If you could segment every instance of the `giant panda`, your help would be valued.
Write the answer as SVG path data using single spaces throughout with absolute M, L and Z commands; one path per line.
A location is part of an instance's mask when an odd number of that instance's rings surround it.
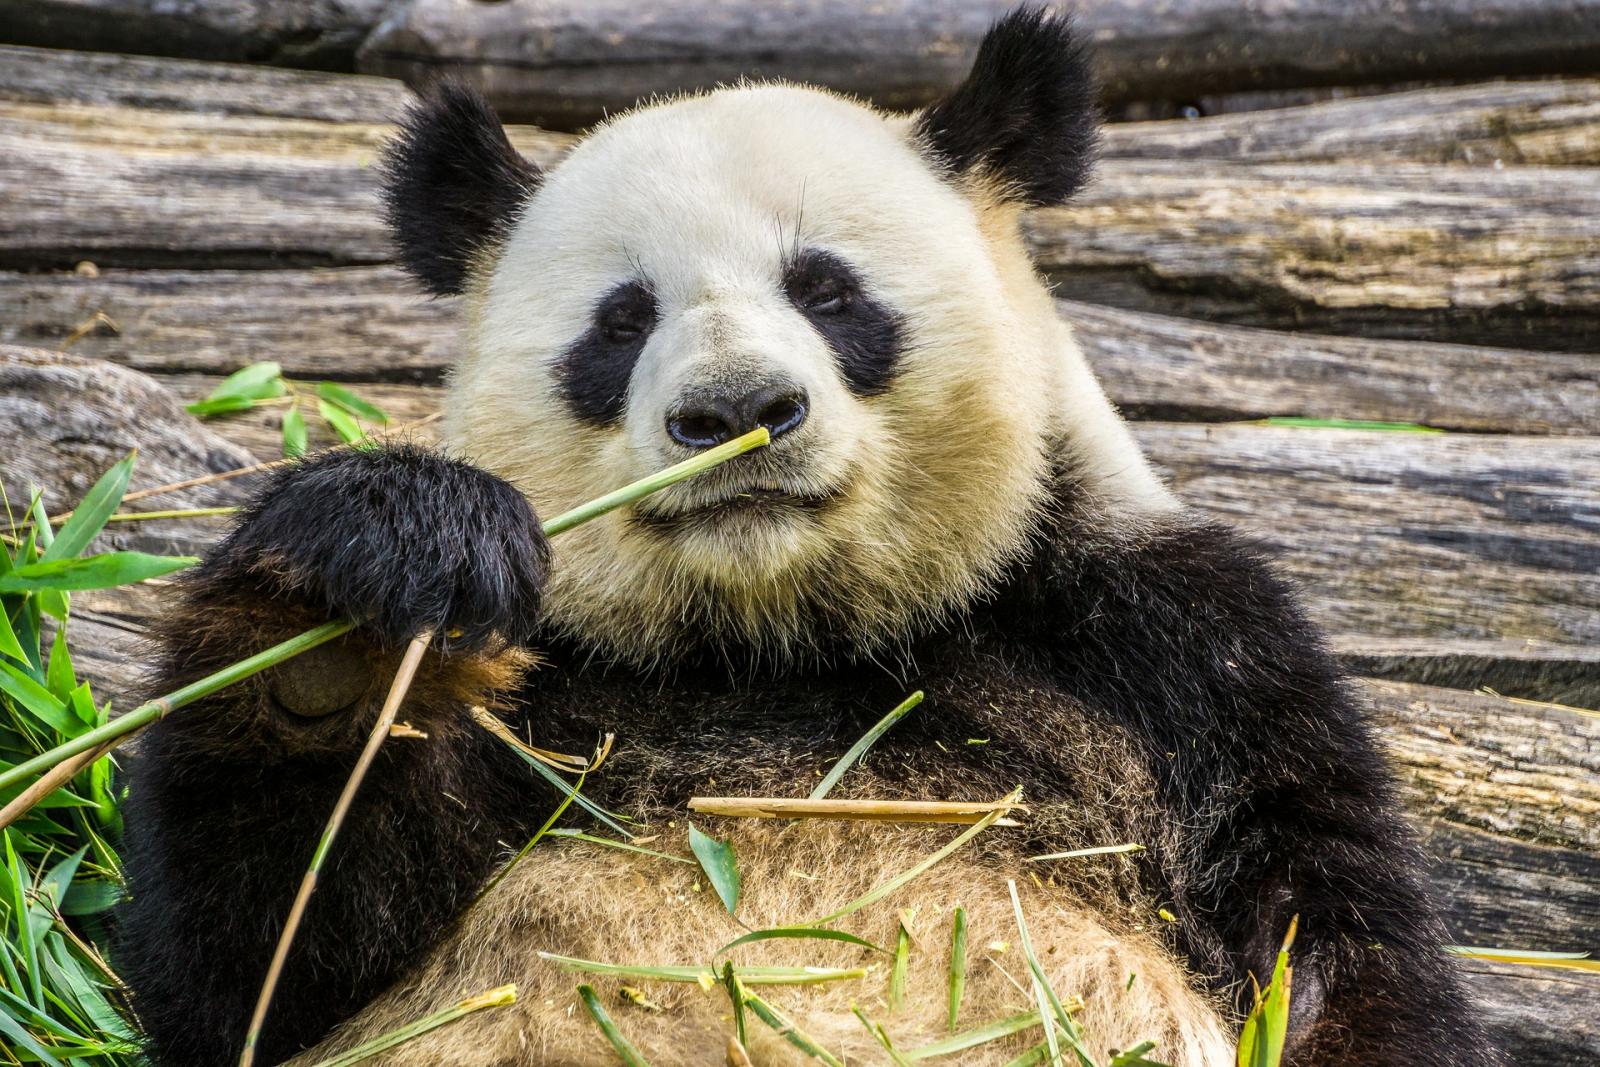
M 1067 199 L 1089 176 L 1097 130 L 1087 58 L 1064 18 L 1023 8 L 994 25 L 962 85 L 912 117 L 794 84 L 745 84 L 650 104 L 604 123 L 547 172 L 519 157 L 480 97 L 444 84 L 410 115 L 387 158 L 387 208 L 402 261 L 431 294 L 464 294 L 465 348 L 449 382 L 443 450 L 404 444 L 326 453 L 279 472 L 191 578 L 158 630 L 161 691 L 334 616 L 365 620 L 351 635 L 175 715 L 150 731 L 128 769 L 127 904 L 117 957 L 158 1065 L 231 1063 L 293 893 L 410 635 L 440 631 L 401 714 L 421 734 L 385 744 L 322 876 L 269 1015 L 259 1061 L 310 1063 L 489 987 L 515 981 L 520 997 L 402 1045 L 384 1063 L 519 1066 L 614 1062 L 573 992 L 589 979 L 652 1065 L 722 1063 L 733 1023 L 722 991 L 643 982 L 645 1005 L 619 1003 L 616 980 L 567 972 L 539 953 L 626 964 L 700 964 L 741 933 L 815 919 L 911 867 L 953 837 L 953 828 L 821 822 L 699 822 L 734 847 L 745 888 L 735 921 L 693 866 L 574 839 L 545 839 L 499 881 L 494 878 L 561 799 L 472 717 L 486 707 L 529 742 L 576 753 L 614 730 L 615 752 L 584 784 L 588 797 L 647 826 L 653 850 L 682 855 L 691 795 L 804 796 L 822 770 L 914 687 L 928 696 L 843 778 L 838 796 L 992 801 L 1021 785 L 1027 811 L 839 926 L 885 947 L 914 908 L 908 990 L 891 1011 L 886 957 L 849 943 L 773 939 L 729 952 L 738 963 L 863 967 L 859 980 L 764 991 L 799 1028 L 849 1063 L 885 1056 L 850 1010 L 857 1003 L 905 1050 L 945 1035 L 950 921 L 957 905 L 968 911 L 971 964 L 958 1025 L 973 1026 L 1033 1007 L 1006 880 L 1016 880 L 1035 949 L 1058 994 L 1073 999 L 1093 1057 L 1153 1039 L 1152 1059 L 1182 1067 L 1231 1063 L 1242 1011 L 1297 916 L 1288 1064 L 1498 1064 L 1467 1003 L 1368 724 L 1293 593 L 1249 542 L 1182 505 L 1141 456 L 1032 269 L 1018 231 L 1022 210 Z M 760 425 L 772 445 L 546 544 L 537 521 Z M 1039 1029 L 965 1051 L 955 1063 L 1004 1063 L 1041 1039 Z M 750 1061 L 788 1063 L 802 1053 L 752 1020 Z M 1035 855 L 1122 842 L 1144 850 L 1030 864 Z

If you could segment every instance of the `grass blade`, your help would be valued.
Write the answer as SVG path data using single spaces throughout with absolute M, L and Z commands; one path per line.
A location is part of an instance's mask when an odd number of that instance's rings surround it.
M 901 909 L 889 985 L 888 1002 L 890 1013 L 898 1011 L 904 1002 L 908 978 L 909 956 L 912 940 L 910 925 L 914 918 L 914 911 L 910 909 Z
M 781 1011 L 761 997 L 746 991 L 746 1004 L 757 1017 L 793 1046 L 807 1055 L 832 1067 L 846 1067 L 841 1060 L 823 1047 L 797 1026 Z
M 953 1034 L 957 1028 L 959 1011 L 966 983 L 968 924 L 967 912 L 963 906 L 956 906 L 952 927 L 948 995 L 948 1028 Z
M 637 845 L 585 833 L 579 830 L 558 828 L 547 831 L 546 836 L 576 840 L 640 854 L 683 864 L 695 865 L 697 861 L 691 858 L 673 855 L 641 847 Z
M 378 1054 L 399 1046 L 433 1030 L 481 1010 L 513 1004 L 516 999 L 516 985 L 508 984 L 467 999 L 355 1046 L 349 1050 L 319 1062 L 313 1067 L 349 1067 Z
M 639 1051 L 622 1034 L 601 1004 L 592 987 L 582 984 L 577 987 L 579 995 L 585 1007 L 622 1062 L 627 1067 L 650 1067 Z
M 824 799 L 848 769 L 857 762 L 876 741 L 902 718 L 924 700 L 924 693 L 918 689 L 880 720 L 838 760 L 807 798 L 814 801 Z
M 650 966 L 614 964 L 569 957 L 540 951 L 538 957 L 569 970 L 625 978 L 682 983 L 715 983 L 716 976 L 706 965 L 664 965 Z M 775 967 L 740 967 L 738 976 L 745 985 L 808 985 L 865 977 L 865 968 Z
M 1037 1010 L 1014 1015 L 902 1053 L 908 1060 L 917 1061 L 945 1056 L 1007 1037 L 1041 1025 L 1041 1018 Z
M 982 819 L 964 831 L 945 846 L 911 868 L 828 915 L 810 922 L 796 925 L 817 926 L 827 925 L 883 898 L 922 874 L 946 858 L 999 819 L 1007 808 L 998 807 Z M 1019 787 L 1001 801 L 1000 805 L 1011 805 L 1020 797 L 1021 791 Z
M 1145 846 L 1135 843 L 1128 843 L 1119 845 L 1099 846 L 1041 855 L 1026 858 L 1028 862 L 1040 862 L 1083 857 L 1096 855 L 1129 853 L 1143 851 Z
M 850 1008 L 867 1030 L 877 1041 L 887 1054 L 896 1067 L 910 1067 L 910 1063 L 904 1055 L 900 1053 L 884 1028 L 879 1024 L 869 1018 L 856 1004 L 852 1003 Z
M 735 947 L 755 942 L 774 939 L 812 939 L 827 940 L 850 943 L 882 954 L 885 950 L 858 936 L 842 931 L 809 927 L 783 927 L 755 931 L 742 936 L 719 948 L 714 955 L 720 957 Z
M 1080 1030 L 1065 1010 L 1050 983 L 1035 953 L 1021 907 L 1014 880 L 1008 879 L 1008 886 L 1019 931 L 1019 942 L 1032 976 L 1034 992 L 1040 1016 L 1044 1023 L 1046 1041 L 1050 1050 L 1050 1061 L 1053 1065 L 1060 1060 L 1061 1054 L 1056 1032 L 1058 1026 L 1082 1067 L 1097 1067 L 1082 1042 Z

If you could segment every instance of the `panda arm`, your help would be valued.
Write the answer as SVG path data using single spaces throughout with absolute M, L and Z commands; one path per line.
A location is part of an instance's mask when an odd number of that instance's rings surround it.
M 158 625 L 158 692 L 165 692 L 327 619 L 353 613 L 372 620 L 352 634 L 177 712 L 141 737 L 129 765 L 125 858 L 131 897 L 119 914 L 118 960 L 157 1064 L 219 1064 L 235 1060 L 276 940 L 329 813 L 379 710 L 399 657 L 399 644 L 385 633 L 437 625 L 474 639 L 467 647 L 430 652 L 399 715 L 428 737 L 393 737 L 381 749 L 327 861 L 283 974 L 259 1049 L 262 1062 L 279 1062 L 313 1041 L 387 985 L 468 905 L 505 849 L 549 811 L 517 757 L 471 721 L 470 709 L 514 688 L 529 657 L 498 634 L 515 626 L 501 604 L 487 611 L 493 590 L 455 588 L 431 618 L 395 618 L 402 609 L 425 607 L 399 584 L 425 579 L 449 587 L 452 543 L 462 531 L 408 519 L 398 544 L 384 515 L 397 504 L 421 515 L 442 510 L 487 524 L 490 533 L 470 543 L 500 577 L 530 570 L 495 542 L 493 525 L 532 520 L 525 503 L 484 487 L 485 474 L 413 451 L 331 460 L 296 468 L 270 486 L 244 520 L 185 583 L 179 601 Z M 332 561 L 350 570 L 371 558 L 370 575 L 392 576 L 362 603 L 348 603 L 324 576 Z M 368 515 L 352 521 L 350 503 L 364 502 Z
M 1442 1064 L 1497 1062 L 1469 1009 L 1454 965 L 1441 951 L 1444 929 L 1422 886 L 1419 857 L 1372 733 L 1339 670 L 1288 588 L 1245 540 L 1220 527 L 1187 519 L 1123 549 L 1059 549 L 1040 592 L 1051 607 L 1039 615 L 1062 686 L 1139 737 L 1157 777 L 1164 816 L 1181 836 L 1170 854 L 1151 856 L 1179 921 L 1178 940 L 1199 972 L 1217 975 L 1247 1005 L 1250 974 L 1264 980 L 1292 918 L 1298 916 L 1291 1062 L 1296 1064 L 1401 1062 Z

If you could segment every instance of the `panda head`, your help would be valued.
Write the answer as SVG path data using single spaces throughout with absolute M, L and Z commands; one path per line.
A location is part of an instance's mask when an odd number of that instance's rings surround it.
M 1046 498 L 1052 473 L 1068 467 L 1101 512 L 1157 505 L 1163 496 L 1098 389 L 1030 266 L 1017 229 L 1021 208 L 1062 202 L 1087 179 L 1097 125 L 1087 61 L 1065 21 L 1025 8 L 998 22 L 982 43 L 972 73 L 948 98 L 913 116 L 890 116 L 831 93 L 789 85 L 736 86 L 643 107 L 602 125 L 546 173 L 516 155 L 487 104 L 468 90 L 444 85 L 410 116 L 387 161 L 389 215 L 405 266 L 436 294 L 465 294 L 466 342 L 447 406 L 446 439 L 455 450 L 517 484 L 546 517 L 759 426 L 770 429 L 772 444 L 563 538 L 546 604 L 553 624 L 628 661 L 670 660 L 697 646 L 744 649 L 783 662 L 805 653 L 881 650 L 981 594 L 1024 549 Z

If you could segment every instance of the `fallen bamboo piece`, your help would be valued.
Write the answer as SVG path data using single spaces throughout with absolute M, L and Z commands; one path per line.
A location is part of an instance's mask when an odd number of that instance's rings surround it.
M 705 814 L 730 817 L 783 819 L 808 818 L 879 822 L 954 824 L 972 825 L 997 812 L 1026 811 L 1025 807 L 1016 801 L 978 802 L 845 800 L 813 800 L 805 798 L 719 797 L 693 797 L 688 804 L 689 810 Z M 1000 817 L 992 825 L 1009 826 L 1019 825 L 1015 820 Z

